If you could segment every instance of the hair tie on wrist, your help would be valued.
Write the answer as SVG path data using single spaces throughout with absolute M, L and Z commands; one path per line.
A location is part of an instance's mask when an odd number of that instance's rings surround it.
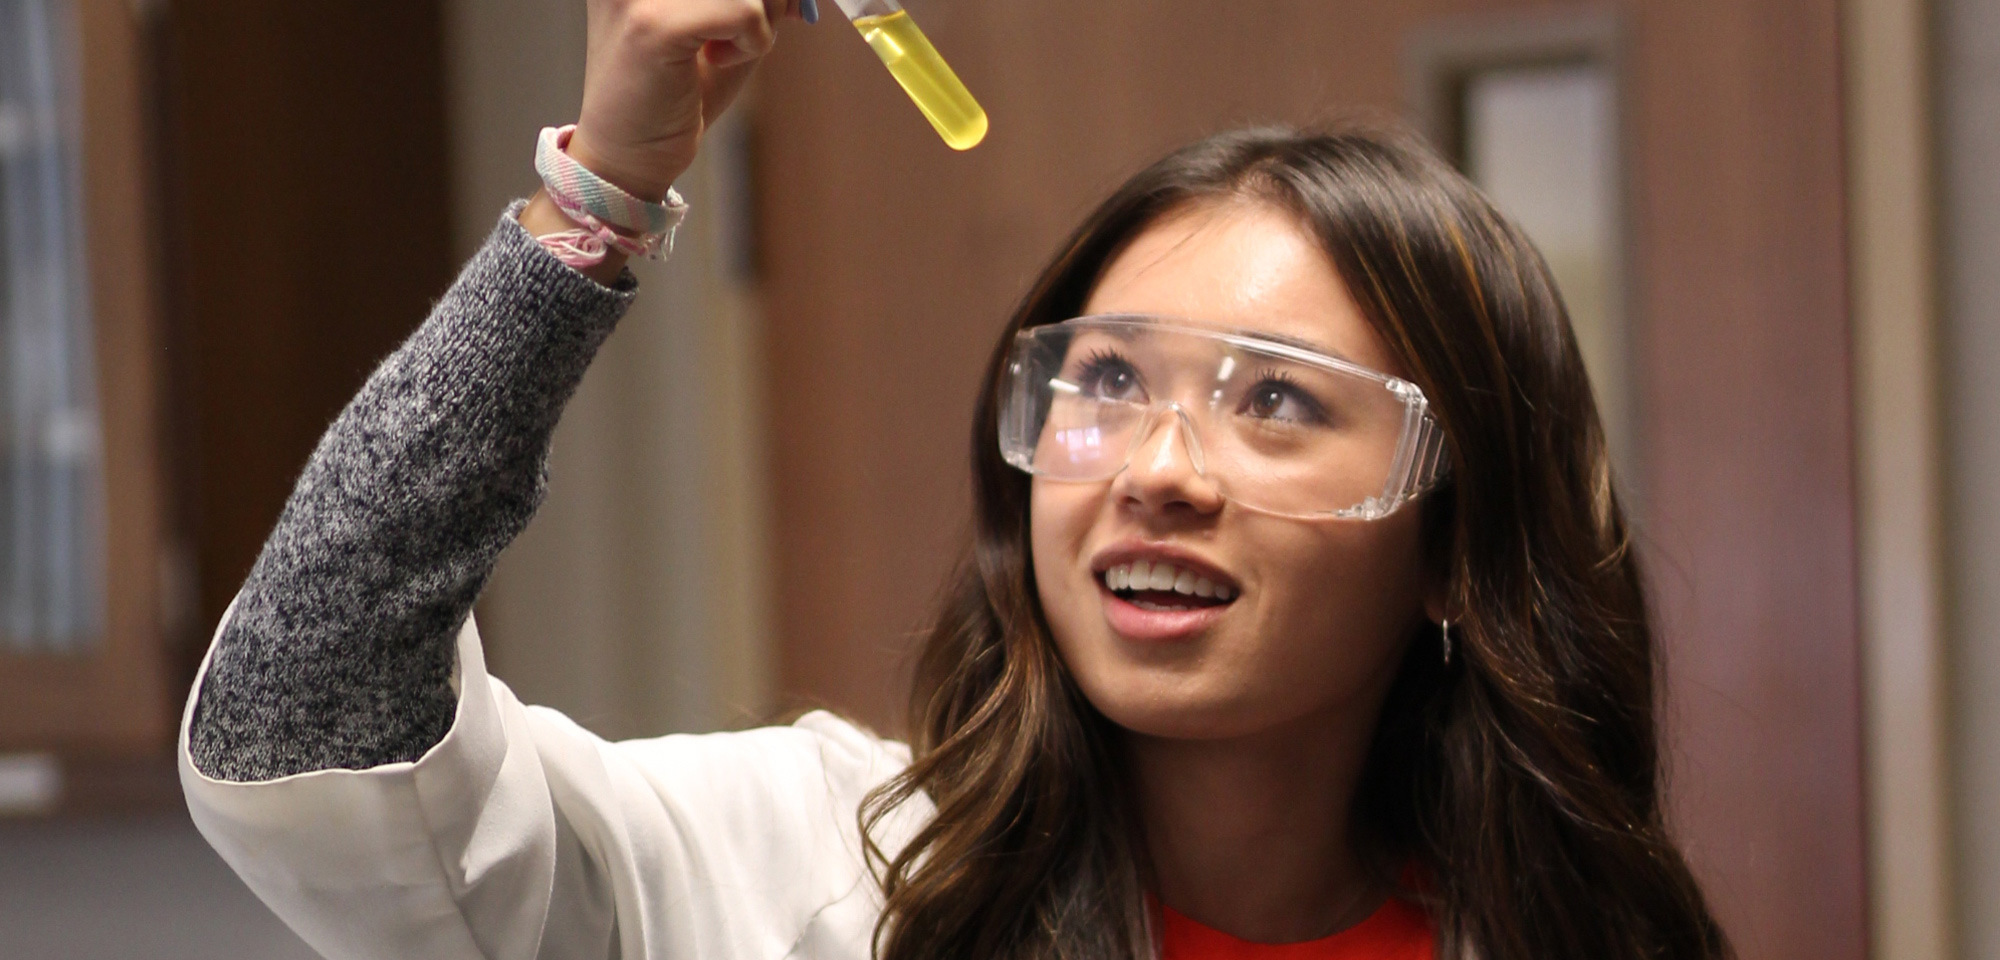
M 603 263 L 611 249 L 589 229 L 574 229 L 536 237 L 537 242 L 560 261 L 579 270 Z

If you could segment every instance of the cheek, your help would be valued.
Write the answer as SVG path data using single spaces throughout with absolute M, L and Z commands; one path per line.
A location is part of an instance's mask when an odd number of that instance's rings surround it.
M 1103 491 L 1098 485 L 1053 483 L 1036 478 L 1031 487 L 1030 514 L 1031 555 L 1036 575 L 1037 590 L 1051 626 L 1061 635 L 1076 614 L 1074 607 L 1084 599 L 1095 601 L 1094 587 L 1089 597 L 1081 597 L 1087 584 L 1084 575 L 1087 559 L 1081 554 L 1103 501 Z
M 1276 597 L 1269 626 L 1273 637 L 1291 637 L 1295 654 L 1307 654 L 1320 665 L 1317 672 L 1341 688 L 1367 684 L 1399 660 L 1401 647 L 1422 608 L 1424 570 L 1415 526 L 1403 513 L 1370 525 L 1334 528 L 1333 535 L 1298 553 L 1297 575 L 1284 578 L 1283 597 Z

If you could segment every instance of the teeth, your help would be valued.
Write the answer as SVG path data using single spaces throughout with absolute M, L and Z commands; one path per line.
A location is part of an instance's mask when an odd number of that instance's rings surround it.
M 1141 560 L 1108 568 L 1103 575 L 1105 586 L 1114 591 L 1172 591 L 1180 594 L 1226 601 L 1234 597 L 1234 589 L 1168 563 Z

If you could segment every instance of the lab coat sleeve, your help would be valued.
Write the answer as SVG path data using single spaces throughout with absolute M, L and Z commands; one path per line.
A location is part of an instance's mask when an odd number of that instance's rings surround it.
M 504 684 L 486 674 L 475 624 L 469 618 L 457 637 L 457 711 L 448 735 L 418 760 L 358 770 L 320 770 L 252 783 L 216 781 L 190 762 L 183 717 L 179 770 L 193 820 L 209 842 L 267 905 L 328 960 L 419 957 L 447 960 L 589 957 L 781 960 L 803 942 L 845 944 L 844 952 L 863 959 L 880 897 L 864 865 L 855 815 L 865 793 L 907 764 L 907 751 L 820 712 L 789 727 L 612 743 L 592 735 L 556 711 L 522 705 Z

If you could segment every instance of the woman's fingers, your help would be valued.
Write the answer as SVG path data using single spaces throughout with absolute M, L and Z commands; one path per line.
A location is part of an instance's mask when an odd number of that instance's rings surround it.
M 639 0 L 625 4 L 614 27 L 624 44 L 639 55 L 656 58 L 663 64 L 686 63 L 717 42 L 736 48 L 730 59 L 751 59 L 768 52 L 775 39 L 775 28 L 768 2 L 782 4 L 788 0 Z
M 592 0 L 589 61 L 586 71 L 584 98 L 571 155 L 588 154 L 605 168 L 592 170 L 642 197 L 663 194 L 667 184 L 692 162 L 703 132 L 739 94 L 757 60 L 770 51 L 776 39 L 776 23 L 787 17 L 800 16 L 800 0 Z
M 702 106 L 704 127 L 712 124 L 733 102 L 752 75 L 756 64 L 754 60 L 737 62 L 729 65 L 717 65 L 706 61 L 706 57 L 699 67 L 702 89 Z
M 751 62 L 767 54 L 775 42 L 775 32 L 769 29 L 768 23 L 762 20 L 760 16 L 757 22 L 765 27 L 760 31 L 753 29 L 723 37 L 712 37 L 707 39 L 700 49 L 700 55 L 711 64 L 720 67 L 732 66 Z
M 713 122 L 733 103 L 753 72 L 756 60 L 769 51 L 775 40 L 775 32 L 760 51 L 753 53 L 736 44 L 722 44 L 712 40 L 704 46 L 698 66 L 702 91 L 702 107 L 704 126 Z M 786 17 L 804 19 L 801 4 L 806 0 L 762 0 L 768 24 Z

